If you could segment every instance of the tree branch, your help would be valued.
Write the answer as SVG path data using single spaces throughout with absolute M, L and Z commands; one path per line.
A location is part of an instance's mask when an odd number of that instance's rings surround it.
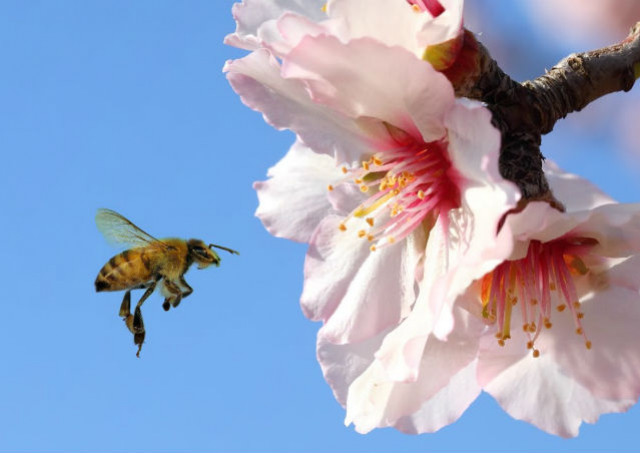
M 494 125 L 502 132 L 502 144 L 500 160 L 500 171 L 503 176 L 517 184 L 526 200 L 543 199 L 560 206 L 551 193 L 542 169 L 543 156 L 540 151 L 541 136 L 551 131 L 558 120 L 575 111 L 579 111 L 597 98 L 616 91 L 629 91 L 640 74 L 640 22 L 632 28 L 628 37 L 619 44 L 588 52 L 570 55 L 545 74 L 534 80 L 519 84 L 504 73 L 485 47 L 470 32 L 465 31 L 463 46 L 457 61 L 444 72 L 453 84 L 457 95 L 483 101 L 492 112 Z

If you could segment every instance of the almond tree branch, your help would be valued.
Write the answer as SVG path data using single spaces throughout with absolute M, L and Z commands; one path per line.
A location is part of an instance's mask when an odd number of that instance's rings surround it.
M 444 72 L 452 82 L 458 95 L 484 101 L 493 114 L 493 123 L 502 132 L 502 146 L 500 160 L 500 171 L 504 177 L 516 183 L 526 199 L 542 199 L 557 203 L 550 192 L 542 167 L 543 156 L 540 151 L 541 136 L 551 131 L 557 121 L 572 112 L 580 110 L 597 98 L 616 91 L 629 91 L 640 74 L 640 22 L 632 28 L 628 37 L 619 44 L 588 52 L 573 54 L 564 59 L 545 74 L 533 80 L 522 83 L 515 82 L 503 72 L 484 46 L 467 30 L 460 56 L 455 64 Z

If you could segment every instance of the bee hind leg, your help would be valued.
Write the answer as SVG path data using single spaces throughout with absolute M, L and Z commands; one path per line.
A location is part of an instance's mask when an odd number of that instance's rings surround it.
M 125 318 L 130 315 L 131 290 L 127 290 L 125 294 L 120 308 L 119 315 L 121 317 Z

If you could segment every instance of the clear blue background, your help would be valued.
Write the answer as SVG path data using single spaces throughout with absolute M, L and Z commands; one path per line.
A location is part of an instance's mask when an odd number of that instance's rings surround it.
M 270 237 L 253 214 L 258 203 L 251 184 L 282 156 L 293 140 L 292 134 L 273 131 L 258 114 L 244 107 L 229 87 L 221 71 L 225 59 L 242 57 L 243 52 L 222 45 L 222 38 L 234 29 L 229 0 L 110 0 L 78 1 L 3 0 L 0 5 L 0 273 L 2 280 L 0 328 L 0 451 L 429 451 L 636 450 L 639 407 L 626 414 L 603 416 L 597 425 L 584 425 L 579 439 L 561 440 L 507 416 L 491 398 L 483 395 L 458 422 L 433 435 L 407 436 L 387 428 L 362 436 L 343 425 L 344 412 L 325 383 L 315 359 L 315 332 L 319 326 L 304 319 L 298 306 L 305 246 Z M 122 293 L 94 293 L 93 282 L 100 267 L 117 251 L 107 245 L 93 223 L 98 207 L 114 208 L 156 236 L 197 237 L 241 250 L 240 257 L 223 254 L 220 269 L 192 270 L 186 277 L 196 291 L 177 309 L 164 313 L 159 295 L 153 295 L 143 307 L 148 339 L 138 360 L 130 335 L 117 315 Z M 638 168 L 616 160 L 606 118 L 593 134 L 576 136 L 570 118 L 543 142 L 545 155 L 594 180 L 620 200 L 639 200 Z M 486 43 L 509 43 L 503 67 L 520 79 L 535 76 L 571 51 L 553 37 L 532 31 L 518 3 L 481 0 L 491 14 L 479 21 Z

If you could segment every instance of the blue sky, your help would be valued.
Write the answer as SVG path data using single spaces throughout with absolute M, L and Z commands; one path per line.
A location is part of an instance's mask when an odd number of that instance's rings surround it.
M 319 326 L 306 320 L 298 306 L 305 246 L 271 237 L 253 215 L 258 202 L 252 187 L 284 153 L 294 139 L 290 133 L 274 131 L 237 99 L 220 71 L 226 59 L 242 57 L 242 52 L 222 45 L 223 36 L 234 29 L 229 0 L 43 1 L 5 0 L 0 4 L 0 151 L 2 158 L 0 185 L 0 231 L 4 240 L 0 252 L 0 275 L 4 276 L 3 313 L 0 322 L 0 450 L 5 451 L 427 451 L 558 451 L 631 450 L 638 446 L 634 431 L 640 422 L 640 411 L 636 406 L 626 414 L 604 416 L 597 425 L 584 425 L 579 439 L 561 440 L 507 416 L 491 398 L 483 395 L 458 422 L 433 435 L 407 436 L 387 428 L 362 436 L 343 425 L 344 412 L 325 383 L 315 359 L 315 332 Z M 95 227 L 94 214 L 99 207 L 116 209 L 155 236 L 196 237 L 240 250 L 238 258 L 221 252 L 222 267 L 188 273 L 187 280 L 196 291 L 177 308 L 165 314 L 157 293 L 146 302 L 144 309 L 147 338 L 140 360 L 118 313 L 122 293 L 94 293 L 93 282 L 100 268 L 117 250 L 110 248 Z M 544 152 L 572 170 L 593 179 L 620 200 L 638 200 L 638 168 L 617 160 L 605 122 L 592 136 L 576 136 L 570 119 L 544 140 Z M 494 23 L 496 36 L 502 29 L 524 32 L 511 38 L 510 46 L 531 46 L 531 38 L 542 39 L 542 48 L 533 50 L 527 66 L 505 61 L 504 66 L 522 78 L 534 76 L 572 50 L 531 32 L 519 8 L 506 1 L 488 1 L 508 18 Z M 493 27 L 482 31 L 491 40 Z

